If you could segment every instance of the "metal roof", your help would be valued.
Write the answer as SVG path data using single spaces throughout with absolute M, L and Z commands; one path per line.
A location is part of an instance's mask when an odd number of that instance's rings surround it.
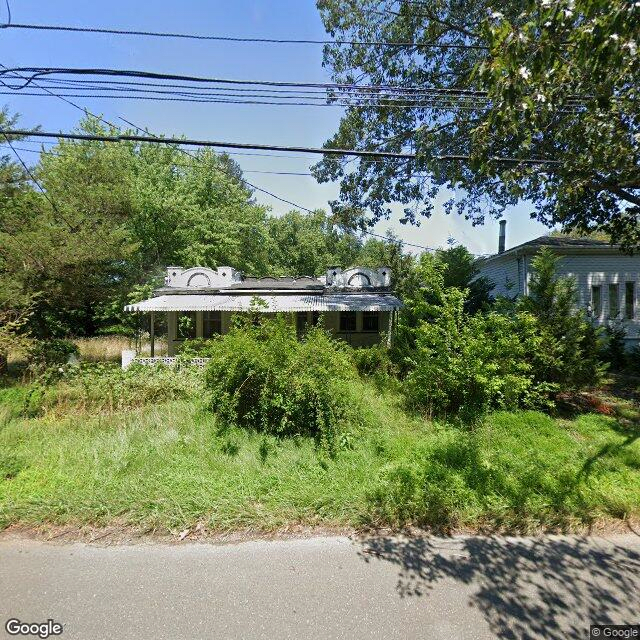
M 245 312 L 251 310 L 257 298 L 265 302 L 267 306 L 255 308 L 260 312 L 268 313 L 306 311 L 389 311 L 403 306 L 400 300 L 391 294 L 377 293 L 334 293 L 323 295 L 301 294 L 271 295 L 256 296 L 243 294 L 229 295 L 221 294 L 217 295 L 195 294 L 171 295 L 162 295 L 126 306 L 125 311 L 133 312 L 138 311 L 146 312 L 153 311 L 165 312 L 170 311 L 226 311 Z

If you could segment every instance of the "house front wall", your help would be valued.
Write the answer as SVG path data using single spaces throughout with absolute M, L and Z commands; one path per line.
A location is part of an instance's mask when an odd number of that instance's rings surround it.
M 640 285 L 640 255 L 629 256 L 617 253 L 613 254 L 577 254 L 563 255 L 558 265 L 558 274 L 575 278 L 578 296 L 578 306 L 592 313 L 592 317 L 600 326 L 612 321 L 620 322 L 625 329 L 627 342 L 634 345 L 640 338 L 640 309 L 638 299 L 638 289 Z M 485 276 L 496 285 L 493 294 L 514 297 L 528 293 L 528 286 L 531 276 L 531 260 L 533 256 L 529 254 L 517 256 L 511 254 L 503 257 L 499 257 L 480 267 L 480 275 Z M 592 307 L 593 287 L 599 287 L 600 309 L 595 311 Z M 627 306 L 627 288 L 633 288 L 633 294 Z M 515 286 L 505 286 L 505 282 L 515 281 Z
M 390 311 L 379 311 L 379 331 L 364 331 L 363 326 L 363 311 L 356 311 L 356 326 L 355 331 L 340 331 L 340 312 L 324 312 L 320 314 L 325 328 L 338 338 L 346 341 L 354 347 L 363 347 L 375 345 L 381 340 L 383 335 L 389 331 Z M 183 342 L 178 336 L 178 318 L 179 312 L 168 312 L 167 316 L 168 346 L 168 356 L 175 356 Z M 204 334 L 204 312 L 195 312 L 195 338 L 202 338 Z M 235 312 L 221 312 L 221 333 L 227 334 L 231 326 L 231 320 Z M 296 322 L 297 313 L 288 313 L 287 315 L 292 323 Z M 307 326 L 312 324 L 312 312 L 307 312 Z
M 503 296 L 512 298 L 524 294 L 524 285 L 525 281 L 523 260 L 511 254 L 503 256 L 500 256 L 489 262 L 481 265 L 479 275 L 488 278 L 495 286 L 492 295 L 497 296 Z

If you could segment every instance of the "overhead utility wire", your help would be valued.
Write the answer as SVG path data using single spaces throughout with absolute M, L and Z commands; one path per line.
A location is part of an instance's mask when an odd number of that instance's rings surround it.
M 47 132 L 36 130 L 6 130 L 6 133 L 17 136 L 112 142 L 149 142 L 174 145 L 244 149 L 303 152 L 312 154 L 369 157 L 376 157 L 400 159 L 415 159 L 415 154 L 399 152 L 378 151 L 306 147 L 213 141 L 192 139 L 168 138 L 130 134 L 109 135 Z
M 21 88 L 16 86 L 16 90 L 26 87 L 36 79 L 48 75 L 83 75 L 129 77 L 134 78 L 183 81 L 198 83 L 265 86 L 272 87 L 291 87 L 333 89 L 338 90 L 348 89 L 359 90 L 379 90 L 400 91 L 408 93 L 420 93 L 425 91 L 426 87 L 407 87 L 399 85 L 366 85 L 350 84 L 255 80 L 245 80 L 208 77 L 135 70 L 104 68 L 49 67 L 16 67 L 3 69 L 0 75 L 8 73 L 19 74 L 31 74 L 25 81 Z M 464 95 L 478 97 L 485 97 L 489 94 L 485 91 L 463 89 L 434 88 L 428 90 L 444 95 Z
M 241 182 L 257 191 L 267 194 L 277 200 L 309 213 L 314 213 L 314 211 L 308 208 L 283 198 L 265 189 L 255 185 L 243 178 L 238 178 Z M 436 251 L 437 248 L 430 247 L 407 242 L 402 240 L 393 240 L 379 234 L 361 229 L 360 233 L 381 239 L 387 242 L 393 242 L 397 244 L 428 251 Z M 118 128 L 114 124 L 102 117 L 91 113 L 88 109 L 84 108 L 72 101 L 61 97 L 62 100 L 86 114 L 90 114 L 111 127 Z M 120 117 L 120 119 L 137 130 L 143 130 L 143 129 L 125 118 Z M 198 157 L 193 155 L 187 150 L 178 148 L 180 151 L 192 158 L 198 159 Z M 41 87 L 36 83 L 33 84 L 56 97 L 56 94 L 45 88 Z M 368 160 L 362 162 L 379 162 L 379 160 Z M 4 64 L 0 63 L 0 67 L 9 70 Z M 18 73 L 13 72 L 13 75 L 17 75 L 21 77 Z
M 397 159 L 415 159 L 419 157 L 414 153 L 346 149 L 291 146 L 213 141 L 205 140 L 159 137 L 130 134 L 108 135 L 46 132 L 37 130 L 5 130 L 6 134 L 24 137 L 34 137 L 109 142 L 144 142 L 183 146 L 252 149 L 276 151 L 290 151 L 314 154 L 365 157 L 377 157 Z M 558 165 L 562 162 L 555 160 L 530 158 L 491 157 L 487 159 L 496 162 L 536 165 Z M 433 155 L 433 159 L 444 161 L 461 161 L 470 160 L 472 156 L 460 154 Z
M 265 189 L 255 185 L 243 178 L 238 178 L 244 184 L 281 202 L 310 213 L 314 213 L 314 211 L 308 208 L 283 198 Z M 364 230 L 360 230 L 361 233 L 382 239 L 388 242 L 395 242 L 401 246 L 405 245 L 410 247 L 428 251 L 435 251 L 437 249 L 400 240 L 391 240 L 385 236 Z M 86 114 L 90 114 L 106 124 L 114 128 L 119 128 L 103 117 L 92 113 L 87 109 L 82 107 L 74 102 L 61 97 L 62 100 Z M 120 116 L 120 119 L 137 130 L 143 130 L 139 126 Z M 198 159 L 198 157 L 193 155 L 187 150 L 178 148 L 180 151 L 192 158 Z M 43 89 L 55 97 L 56 94 L 45 88 L 41 87 L 37 83 L 33 83 L 38 87 Z M 7 69 L 5 65 L 0 62 L 0 67 Z M 367 162 L 376 162 L 376 160 L 364 161 Z M 14 72 L 13 75 L 21 76 Z
M 296 172 L 278 171 L 256 170 L 251 170 L 243 169 L 243 173 L 251 173 L 275 175 L 305 176 L 311 177 L 313 174 L 309 172 Z M 63 154 L 50 150 L 46 150 L 31 149 L 22 147 L 18 147 L 14 145 L 12 149 L 34 154 L 40 154 L 42 153 L 55 156 L 62 156 Z M 175 166 L 186 167 L 192 167 L 192 165 L 184 164 L 174 163 Z
M 484 45 L 444 43 L 429 42 L 425 43 L 384 41 L 366 41 L 299 39 L 258 38 L 205 35 L 185 33 L 160 32 L 109 28 L 21 23 L 9 23 L 0 25 L 0 28 L 13 29 L 70 32 L 167 38 L 244 43 L 281 44 L 341 45 L 366 46 L 377 46 L 395 48 L 410 48 L 463 49 L 487 50 L 490 48 Z
M 433 102 L 422 104 L 404 104 L 391 101 L 384 103 L 328 103 L 288 102 L 261 100 L 243 100 L 216 98 L 198 98 L 130 95 L 105 95 L 85 93 L 61 93 L 60 96 L 96 99 L 137 100 L 160 102 L 171 102 L 217 104 L 262 105 L 293 107 L 301 106 L 326 108 L 331 107 L 358 109 L 391 107 L 398 109 L 416 109 L 467 110 L 476 111 L 484 107 L 480 105 L 476 106 L 461 104 L 453 104 L 445 102 Z M 19 95 L 37 97 L 50 97 L 36 92 L 20 92 Z M 17 95 L 12 92 L 0 91 L 0 95 Z

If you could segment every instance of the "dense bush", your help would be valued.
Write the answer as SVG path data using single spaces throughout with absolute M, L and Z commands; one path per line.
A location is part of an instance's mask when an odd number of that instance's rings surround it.
M 390 351 L 386 344 L 380 343 L 370 347 L 354 349 L 352 353 L 352 357 L 359 373 L 364 376 L 370 379 L 379 387 L 383 387 L 391 386 L 396 381 L 399 372 L 398 368 L 391 358 Z
M 533 364 L 537 381 L 549 381 L 560 389 L 577 389 L 598 384 L 601 380 L 605 369 L 601 361 L 601 331 L 588 319 L 584 310 L 579 309 L 575 279 L 568 277 L 557 277 L 557 268 L 560 258 L 547 248 L 542 248 L 531 262 L 532 271 L 529 283 L 529 294 L 518 301 L 517 308 L 532 314 L 538 321 L 538 330 L 542 339 L 539 350 L 527 355 Z
M 491 408 L 513 409 L 519 407 L 541 406 L 553 386 L 534 379 L 534 368 L 530 359 L 540 348 L 541 340 L 535 319 L 530 314 L 520 313 L 509 316 L 491 312 L 483 315 L 468 316 L 463 312 L 464 294 L 455 288 L 442 293 L 441 304 L 434 308 L 435 319 L 431 322 L 422 322 L 416 330 L 416 348 L 404 386 L 406 397 L 412 406 L 439 415 L 457 413 L 469 420 Z
M 626 332 L 624 326 L 620 321 L 615 323 L 609 323 L 606 327 L 604 333 L 604 345 L 602 351 L 603 359 L 610 365 L 612 369 L 617 370 L 623 369 L 628 364 L 628 355 L 625 348 L 625 342 Z
M 330 450 L 335 450 L 341 440 L 348 437 L 348 430 L 359 422 L 360 414 L 349 383 L 357 374 L 349 354 L 349 347 L 334 340 L 323 329 L 315 328 L 308 331 L 302 340 L 297 339 L 295 329 L 282 318 L 260 321 L 257 326 L 249 323 L 235 327 L 227 334 L 216 338 L 208 354 L 211 358 L 206 370 L 206 384 L 211 394 L 211 406 L 227 425 L 246 427 L 279 436 L 305 434 L 314 436 Z
M 556 277 L 558 260 L 551 252 L 542 250 L 534 259 L 528 295 L 516 302 L 505 299 L 497 301 L 489 310 L 471 315 L 465 311 L 469 290 L 446 286 L 444 266 L 431 256 L 423 256 L 417 267 L 420 283 L 407 296 L 396 334 L 392 356 L 405 380 L 403 386 L 409 405 L 435 415 L 459 414 L 466 419 L 475 418 L 489 409 L 514 409 L 552 405 L 554 396 L 558 391 L 594 385 L 600 381 L 605 368 L 601 362 L 601 335 L 577 305 L 575 284 L 572 279 Z

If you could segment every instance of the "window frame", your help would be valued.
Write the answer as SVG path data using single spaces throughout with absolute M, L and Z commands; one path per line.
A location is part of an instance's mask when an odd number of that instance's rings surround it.
M 609 319 L 619 319 L 620 315 L 620 288 L 619 283 L 609 283 L 607 293 L 608 291 L 608 315 Z
M 380 311 L 362 311 L 362 332 L 371 333 L 380 333 Z M 375 319 L 375 328 L 367 328 L 366 326 L 367 320 L 371 319 Z
M 212 311 L 203 311 L 203 339 L 210 339 L 217 335 L 222 335 L 222 312 L 218 310 Z M 217 325 L 217 330 L 208 331 L 212 325 Z M 215 314 L 215 319 L 212 320 L 212 314 Z
M 192 340 L 197 338 L 197 311 L 178 311 L 176 314 L 175 341 L 181 342 L 187 340 Z M 191 318 L 192 323 L 190 332 L 193 335 L 182 335 L 180 323 L 181 318 L 186 316 Z
M 308 315 L 306 311 L 297 311 L 296 314 L 296 330 L 298 334 L 304 333 L 307 329 L 308 325 Z
M 596 318 L 600 318 L 602 311 L 602 285 L 599 284 L 595 285 L 592 284 L 590 293 L 591 297 L 591 312 L 592 316 Z M 596 302 L 596 297 L 597 299 L 597 305 Z M 597 296 L 595 295 L 597 292 Z
M 339 324 L 339 331 L 342 333 L 350 333 L 357 332 L 357 311 L 340 311 Z M 354 326 L 351 329 L 350 326 L 343 326 L 347 324 L 347 318 L 350 322 L 348 324 Z M 343 324 L 343 320 L 345 321 Z
M 635 320 L 635 306 L 636 290 L 635 281 L 625 281 L 625 319 L 630 320 Z M 628 294 L 631 290 L 631 295 Z

